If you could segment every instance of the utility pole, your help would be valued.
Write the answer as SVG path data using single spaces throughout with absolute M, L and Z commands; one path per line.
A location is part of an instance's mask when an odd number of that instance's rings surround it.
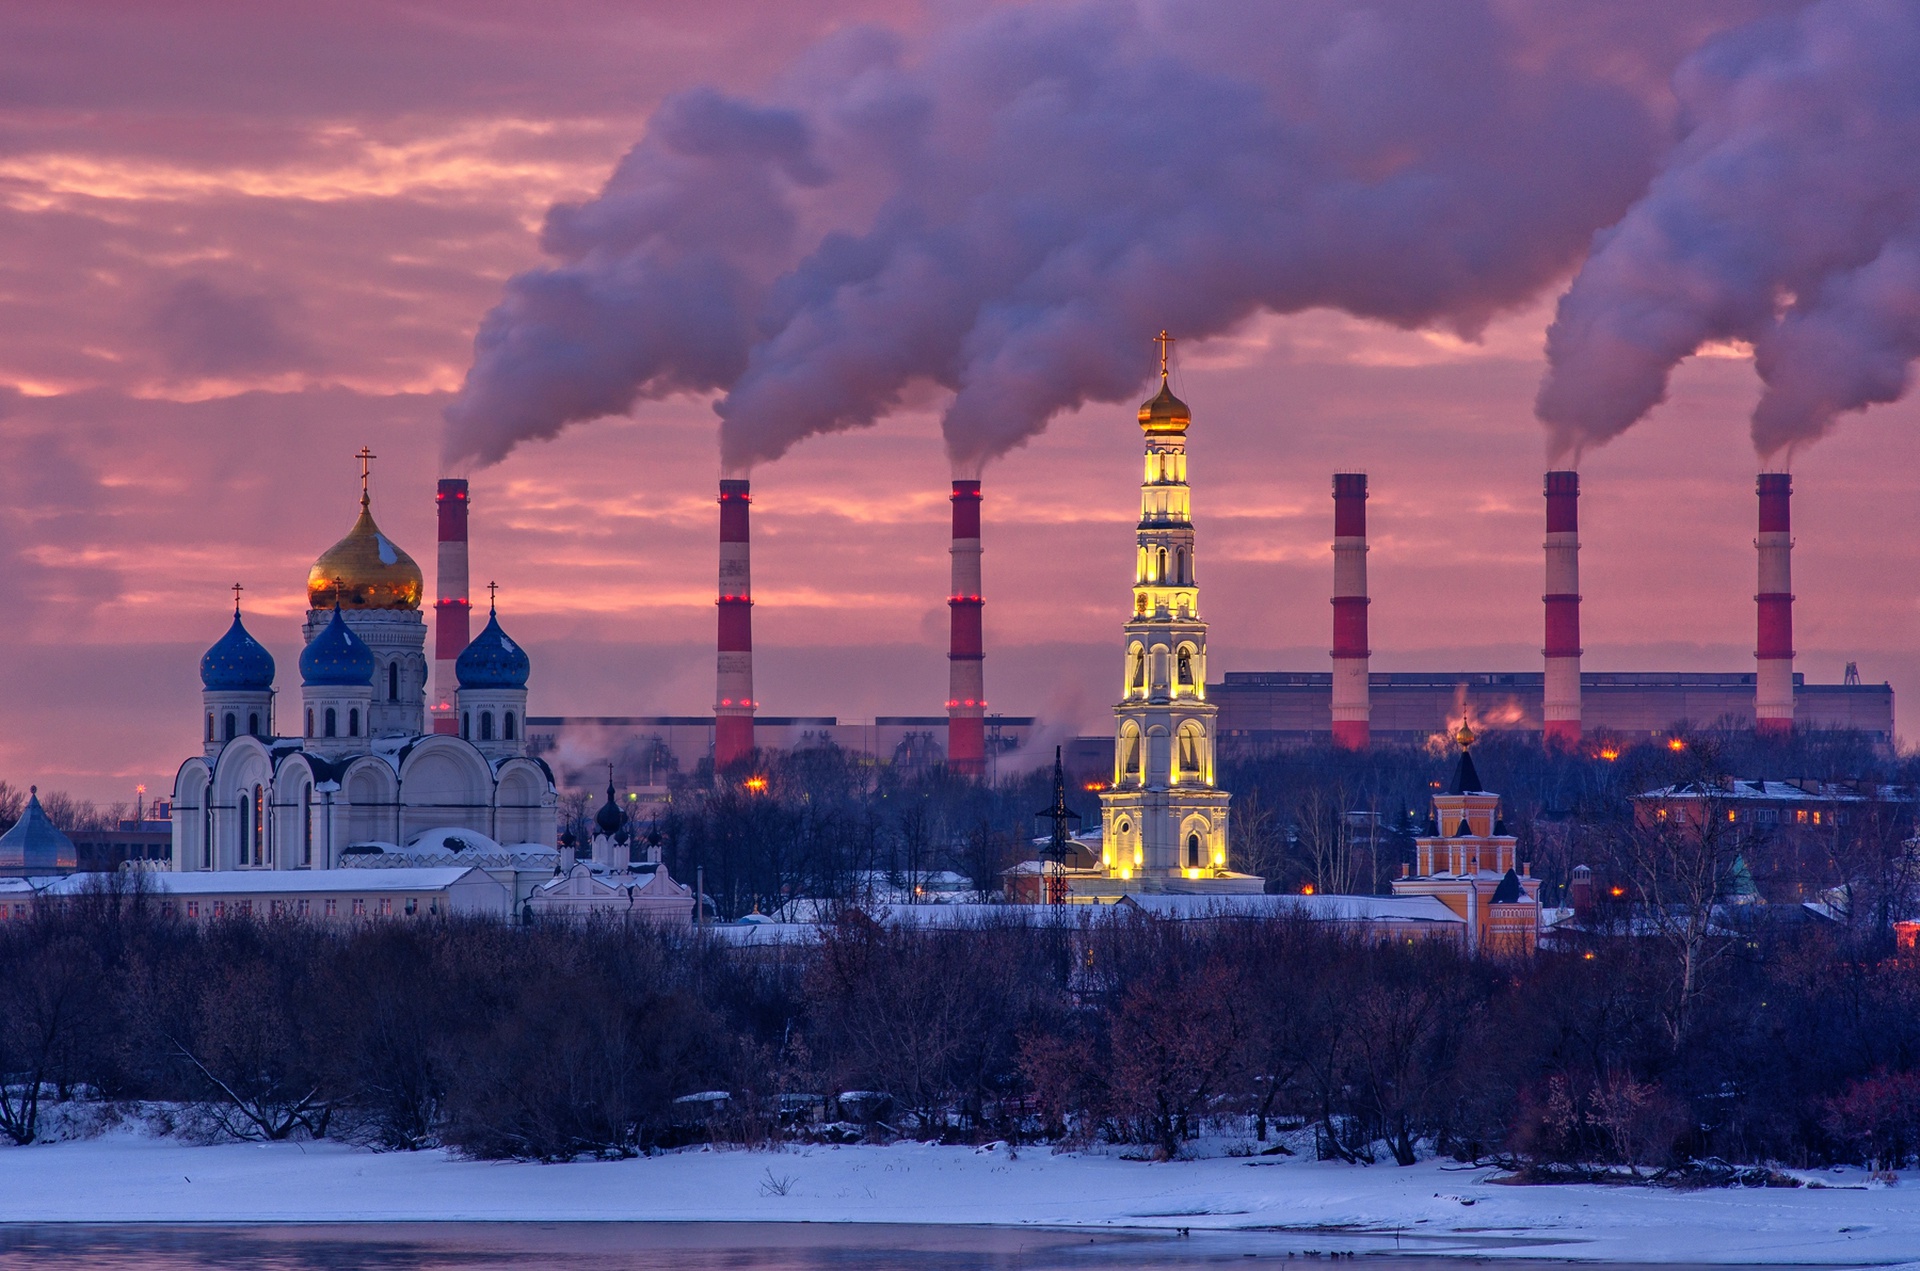
M 1066 901 L 1067 884 L 1064 874 L 1064 862 L 1070 850 L 1070 835 L 1067 828 L 1068 822 L 1078 822 L 1081 818 L 1067 807 L 1064 773 L 1062 762 L 1062 747 L 1057 746 L 1053 777 L 1053 796 L 1051 806 L 1037 813 L 1035 818 L 1050 824 L 1049 843 L 1042 853 L 1043 884 L 1047 904 L 1060 904 Z

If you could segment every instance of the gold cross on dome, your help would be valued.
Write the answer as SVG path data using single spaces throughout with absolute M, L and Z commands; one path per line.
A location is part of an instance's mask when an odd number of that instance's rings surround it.
M 370 469 L 370 462 L 377 457 L 367 446 L 363 445 L 356 455 L 362 465 L 363 504 L 369 501 Z
M 1160 373 L 1164 381 L 1168 376 L 1171 345 L 1177 341 L 1164 329 L 1153 339 L 1160 347 Z
M 236 615 L 240 613 L 242 584 L 236 582 L 232 587 L 235 597 L 235 609 Z
M 491 611 L 497 608 L 497 595 L 498 585 L 496 582 L 490 581 L 487 586 L 489 592 L 490 610 Z

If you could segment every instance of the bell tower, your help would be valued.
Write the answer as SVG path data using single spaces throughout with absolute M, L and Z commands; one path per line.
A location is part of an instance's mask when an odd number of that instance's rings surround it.
M 1160 334 L 1160 392 L 1140 407 L 1137 418 L 1146 438 L 1131 613 L 1123 628 L 1122 698 L 1116 705 L 1115 766 L 1110 790 L 1102 796 L 1102 869 L 1108 878 L 1133 882 L 1136 890 L 1198 890 L 1178 884 L 1238 877 L 1228 874 L 1228 794 L 1215 788 L 1216 706 L 1206 698 L 1206 626 L 1200 617 L 1186 450 L 1190 411 L 1171 391 L 1168 377 L 1172 336 Z

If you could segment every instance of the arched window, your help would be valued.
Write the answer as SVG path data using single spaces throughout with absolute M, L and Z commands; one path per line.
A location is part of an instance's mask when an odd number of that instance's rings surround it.
M 503 739 L 509 741 L 516 741 L 516 725 L 514 712 L 508 711 L 504 713 L 503 724 Z
M 234 713 L 229 712 L 224 715 L 224 727 L 223 740 L 232 741 L 236 735 L 236 717 Z
M 252 839 L 253 823 L 251 812 L 251 798 L 243 791 L 237 799 L 239 850 L 237 865 L 244 866 L 250 862 L 253 849 Z
M 215 728 L 214 717 L 212 713 L 208 713 L 206 717 L 205 740 L 210 743 L 214 740 Z
M 314 717 L 313 712 L 310 708 L 305 711 L 305 736 L 311 738 L 314 734 Z
M 1192 662 L 1192 652 L 1190 647 L 1183 645 L 1178 652 L 1177 661 L 1176 680 L 1177 686 L 1190 688 L 1194 686 Z
M 265 863 L 266 831 L 265 826 L 265 806 L 264 791 L 262 787 L 255 786 L 252 794 L 253 842 L 253 851 L 251 863 L 257 866 Z
M 1197 724 L 1190 722 L 1182 725 L 1179 731 L 1179 764 L 1182 778 L 1198 779 L 1201 775 L 1203 743 L 1201 730 Z
M 1165 548 L 1160 548 L 1157 553 L 1157 576 L 1163 582 L 1168 579 L 1168 554 Z
M 256 712 L 249 714 L 248 735 L 255 737 L 260 736 L 259 714 Z
M 1129 727 L 1124 734 L 1124 749 L 1121 776 L 1122 781 L 1134 779 L 1144 780 L 1142 756 L 1141 737 L 1137 729 Z
M 357 738 L 360 734 L 360 714 L 356 706 L 349 711 L 349 727 L 348 736 Z
M 1175 561 L 1176 566 L 1174 581 L 1183 585 L 1189 583 L 1187 554 L 1184 547 L 1176 550 Z
M 1136 645 L 1132 652 L 1132 658 L 1133 664 L 1129 679 L 1130 687 L 1134 689 L 1144 689 L 1146 685 L 1146 655 L 1144 649 Z
M 388 701 L 397 703 L 399 696 L 398 661 L 388 665 Z
M 308 866 L 312 864 L 313 830 L 312 801 L 313 787 L 309 784 L 303 784 L 301 799 L 302 833 L 302 864 Z
M 493 738 L 493 717 L 491 711 L 482 711 L 480 718 L 480 740 L 490 742 Z
M 330 738 L 337 736 L 337 713 L 335 708 L 327 707 L 324 714 L 324 736 Z
M 461 719 L 461 737 L 464 739 L 470 739 L 471 735 L 471 718 L 470 713 L 463 712 Z
M 1187 837 L 1186 842 L 1187 867 L 1192 868 L 1199 868 L 1202 864 L 1202 844 L 1201 839 L 1197 832 L 1190 832 Z

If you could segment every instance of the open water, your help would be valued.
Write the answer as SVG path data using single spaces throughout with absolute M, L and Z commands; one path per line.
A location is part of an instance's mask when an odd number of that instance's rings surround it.
M 624 1271 L 629 1268 L 672 1268 L 678 1271 L 1174 1271 L 1283 1265 L 1302 1271 L 1371 1262 L 1384 1271 L 1464 1271 L 1468 1267 L 1520 1271 L 1567 1270 L 1568 1262 L 1527 1255 L 1528 1242 L 1467 1237 L 1426 1238 L 1289 1231 L 1194 1232 L 1189 1238 L 1166 1232 L 1082 1232 L 979 1227 L 819 1224 L 612 1223 L 405 1223 L 304 1225 L 256 1227 L 0 1225 L 0 1271 L 260 1269 L 264 1271 L 389 1271 Z M 1653 1271 L 1623 1264 L 1584 1264 L 1595 1271 Z M 1574 1253 L 1562 1243 L 1553 1252 Z

